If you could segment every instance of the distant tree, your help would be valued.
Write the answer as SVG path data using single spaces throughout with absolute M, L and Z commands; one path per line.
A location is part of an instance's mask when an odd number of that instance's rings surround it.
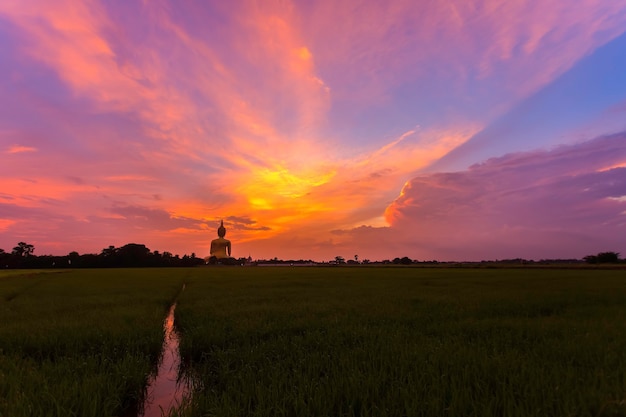
M 113 267 L 118 266 L 118 255 L 119 249 L 112 245 L 107 248 L 103 248 L 99 256 L 100 260 L 100 265 L 106 267 Z
M 11 258 L 12 258 L 11 254 L 7 253 L 4 249 L 0 249 L 0 268 L 7 268 L 11 262 Z
M 18 257 L 27 257 L 31 255 L 34 251 L 34 246 L 30 244 L 28 244 L 24 242 L 19 242 L 17 246 L 13 248 L 12 254 Z
M 102 265 L 101 259 L 98 255 L 94 254 L 84 254 L 80 256 L 79 264 L 77 265 L 72 265 L 73 268 L 75 266 L 80 267 L 87 267 L 91 268 L 96 267 L 101 267 Z
M 602 252 L 597 254 L 598 261 L 601 263 L 614 263 L 619 262 L 619 253 L 615 252 Z
M 602 252 L 595 255 L 589 255 L 582 258 L 588 263 L 594 264 L 599 263 L 616 263 L 620 261 L 619 253 L 615 252 Z
M 101 251 L 101 255 L 104 257 L 111 257 L 115 256 L 118 250 L 118 249 L 111 245 L 109 247 L 104 249 Z
M 76 267 L 80 266 L 80 260 L 81 258 L 78 252 L 74 251 L 73 251 L 68 254 L 67 258 L 67 262 L 66 262 L 68 266 Z
M 394 264 L 398 264 L 409 265 L 413 263 L 413 262 L 410 258 L 405 256 L 406 257 L 399 258 L 397 257 L 392 260 L 393 265 Z
M 583 258 L 583 259 L 586 263 L 593 264 L 594 264 L 598 263 L 597 256 L 595 255 L 588 255 Z
M 118 252 L 119 261 L 121 266 L 147 266 L 151 253 L 149 249 L 143 244 L 129 243 L 120 248 Z
M 341 256 L 337 256 L 335 257 L 335 261 L 337 264 L 341 264 L 345 263 L 345 258 L 344 258 Z

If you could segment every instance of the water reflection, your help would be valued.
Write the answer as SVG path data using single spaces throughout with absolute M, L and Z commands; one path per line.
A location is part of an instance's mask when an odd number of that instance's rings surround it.
M 146 417 L 158 417 L 169 414 L 170 410 L 181 406 L 189 394 L 190 389 L 187 381 L 183 378 L 179 379 L 179 372 L 181 361 L 179 349 L 180 337 L 174 326 L 174 315 L 176 303 L 171 306 L 164 323 L 164 339 L 161 357 L 157 371 L 149 379 L 147 387 L 147 394 L 143 406 L 143 412 L 139 413 L 139 416 Z

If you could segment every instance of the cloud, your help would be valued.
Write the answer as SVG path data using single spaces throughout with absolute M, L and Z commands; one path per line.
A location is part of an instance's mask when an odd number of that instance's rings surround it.
M 257 221 L 245 216 L 227 216 L 225 224 L 237 230 L 267 231 L 271 230 L 271 228 L 267 226 L 263 226 L 259 225 Z
M 28 146 L 16 145 L 11 145 L 5 152 L 9 154 L 23 153 L 26 152 L 36 152 L 38 148 Z
M 399 239 L 433 257 L 458 260 L 525 257 L 530 258 L 579 257 L 604 250 L 625 251 L 623 235 L 626 231 L 626 207 L 622 198 L 626 195 L 626 132 L 596 139 L 575 145 L 561 146 L 552 150 L 510 154 L 489 160 L 461 172 L 441 173 L 417 177 L 407 182 L 400 195 L 387 209 L 386 216 Z
M 518 103 L 505 114 L 490 123 L 431 167 L 431 171 L 436 171 L 465 168 L 475 161 L 484 159 L 485 155 L 499 155 L 517 150 L 520 151 L 589 139 L 603 134 L 619 132 L 626 128 L 624 102 L 626 94 L 626 84 L 621 76 L 626 70 L 626 61 L 623 57 L 623 51 L 626 46 L 626 33 L 598 49 L 580 61 L 566 72 L 536 93 Z
M 115 204 L 105 209 L 101 208 L 90 213 L 81 213 L 77 215 L 71 211 L 65 211 L 60 201 L 28 207 L 22 205 L 0 202 L 0 227 L 5 232 L 0 239 L 0 247 L 8 247 L 21 239 L 37 246 L 39 254 L 54 252 L 58 254 L 78 250 L 82 253 L 98 253 L 101 248 L 112 244 L 118 246 L 131 242 L 141 242 L 151 248 L 169 250 L 178 253 L 186 253 L 205 247 L 214 236 L 207 232 L 207 226 L 203 220 L 176 216 L 164 210 L 145 206 L 134 206 Z
M 8 229 L 11 225 L 15 224 L 15 220 L 5 219 L 0 218 L 0 230 L 4 230 Z
M 585 0 L 577 3 L 576 9 L 558 0 L 544 2 L 477 0 L 460 3 L 452 0 L 442 0 L 424 3 L 407 0 L 385 5 L 375 1 L 345 1 L 338 4 L 332 1 L 321 1 L 303 11 L 302 24 L 318 35 L 312 39 L 312 49 L 319 52 L 319 60 L 324 63 L 342 61 L 343 71 L 334 74 L 328 80 L 336 93 L 353 95 L 346 90 L 366 91 L 367 95 L 357 95 L 357 99 L 377 99 L 388 93 L 389 85 L 401 85 L 412 79 L 419 78 L 429 83 L 434 78 L 453 73 L 461 78 L 487 79 L 497 73 L 500 86 L 524 96 L 533 92 L 553 79 L 590 51 L 622 33 L 626 17 L 622 3 L 600 4 L 594 0 Z M 444 68 L 435 65 L 444 62 L 448 65 Z
M 150 208 L 141 206 L 131 206 L 119 205 L 110 208 L 110 212 L 118 216 L 117 219 L 126 221 L 129 226 L 135 228 L 144 228 L 153 231 L 166 231 L 179 228 L 194 229 L 202 229 L 201 225 L 202 221 L 195 219 L 174 216 L 166 211 L 161 209 Z

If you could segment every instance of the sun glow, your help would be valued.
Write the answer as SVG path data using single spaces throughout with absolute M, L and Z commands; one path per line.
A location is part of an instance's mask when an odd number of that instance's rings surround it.
M 306 47 L 302 47 L 298 49 L 297 48 L 297 53 L 300 59 L 307 61 L 311 59 L 312 57 L 312 55 L 310 51 Z
M 282 166 L 279 166 L 273 169 L 262 168 L 253 173 L 251 181 L 240 188 L 240 191 L 247 196 L 249 202 L 254 208 L 263 209 L 271 209 L 275 207 L 275 203 L 280 200 L 283 204 L 290 199 L 297 199 L 307 194 L 313 189 L 329 182 L 336 175 L 335 171 L 330 171 L 318 173 L 313 172 L 309 173 L 296 173 Z

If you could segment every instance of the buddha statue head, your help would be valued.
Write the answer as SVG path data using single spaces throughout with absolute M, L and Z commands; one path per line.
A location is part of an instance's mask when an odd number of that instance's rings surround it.
M 226 229 L 223 224 L 223 220 L 222 220 L 220 225 L 218 229 L 218 235 L 221 239 L 222 238 L 224 237 L 226 233 Z

